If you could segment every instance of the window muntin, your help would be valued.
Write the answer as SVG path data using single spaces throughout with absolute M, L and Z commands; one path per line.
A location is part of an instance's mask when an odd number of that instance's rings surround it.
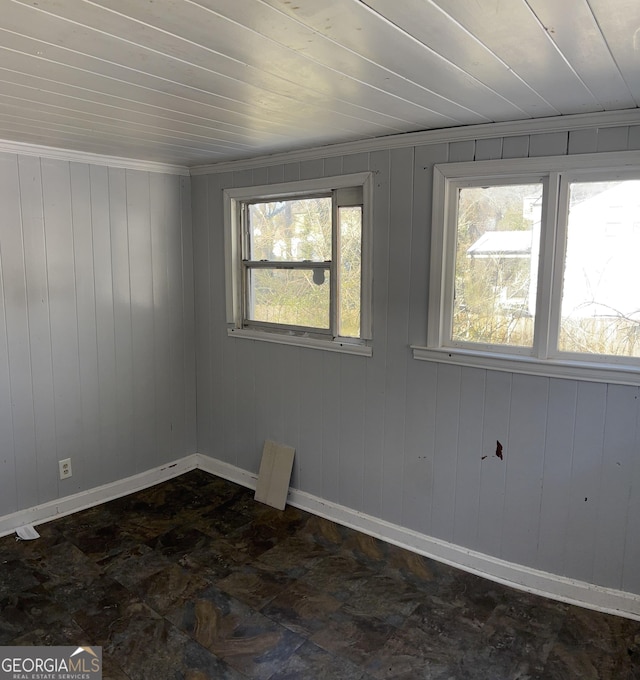
M 361 346 L 364 354 L 371 355 L 366 341 L 371 337 L 371 260 L 370 225 L 371 180 L 370 172 L 340 177 L 225 190 L 224 195 L 226 233 L 225 244 L 227 264 L 227 318 L 237 336 L 277 341 L 279 334 L 288 345 L 298 336 L 304 346 L 330 341 L 338 351 L 355 351 L 354 343 Z M 269 334 L 259 338 L 256 333 Z
M 576 265 L 582 258 L 576 255 L 584 245 L 585 221 L 579 219 L 578 206 L 588 190 L 598 194 L 597 184 L 605 188 L 625 186 L 630 195 L 640 195 L 640 154 L 630 152 L 621 154 L 595 154 L 589 156 L 525 159 L 437 165 L 434 172 L 434 198 L 428 339 L 427 348 L 414 347 L 414 357 L 472 365 L 495 366 L 507 371 L 509 364 L 517 372 L 575 377 L 626 383 L 638 372 L 640 354 L 635 338 L 635 328 L 640 325 L 640 303 L 636 303 L 632 268 L 629 264 L 638 248 L 634 240 L 640 221 L 639 200 L 622 203 L 609 202 L 597 228 L 598 244 L 591 247 L 593 263 L 576 271 Z M 535 300 L 535 319 L 532 345 L 496 343 L 492 336 L 467 340 L 463 334 L 454 332 L 457 249 L 458 192 L 467 187 L 500 186 L 514 184 L 543 184 L 540 218 L 540 237 L 532 240 L 531 272 L 536 274 L 535 286 L 532 279 L 530 300 Z M 586 294 L 585 276 L 591 279 L 605 274 L 608 278 L 604 302 L 594 306 L 595 296 Z M 586 321 L 580 319 L 577 325 L 582 335 L 576 340 L 576 307 L 601 310 Z M 608 337 L 609 346 L 593 342 L 594 317 L 602 327 L 599 335 Z M 591 210 L 582 209 L 593 223 L 598 212 L 592 203 Z M 605 306 L 615 309 L 604 324 L 602 310 Z M 612 249 L 616 254 L 615 263 L 606 257 Z M 576 301 L 575 291 L 580 289 L 584 296 Z M 612 243 L 609 251 L 599 241 Z M 533 248 L 540 249 L 534 258 Z

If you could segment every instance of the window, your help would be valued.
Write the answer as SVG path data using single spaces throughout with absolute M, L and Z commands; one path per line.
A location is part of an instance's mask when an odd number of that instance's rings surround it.
M 370 174 L 364 173 L 333 178 L 228 190 L 224 191 L 227 247 L 228 320 L 231 334 L 274 342 L 283 342 L 370 355 L 370 245 L 369 230 Z
M 633 153 L 466 163 L 435 166 L 428 347 L 414 347 L 414 357 L 530 373 L 640 384 L 640 302 L 637 255 L 640 250 L 640 155 Z

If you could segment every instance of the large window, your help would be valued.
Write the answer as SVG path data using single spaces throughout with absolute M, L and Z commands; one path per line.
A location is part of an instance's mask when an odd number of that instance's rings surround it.
M 415 357 L 534 373 L 634 383 L 640 382 L 640 279 L 637 258 L 640 248 L 640 169 L 637 154 L 603 155 L 440 165 L 435 171 L 428 347 L 413 348 Z
M 370 303 L 369 174 L 360 174 L 335 178 L 229 190 L 225 191 L 227 231 L 227 251 L 228 319 L 232 326 L 231 332 L 242 336 L 370 354 L 366 341 L 370 339 Z

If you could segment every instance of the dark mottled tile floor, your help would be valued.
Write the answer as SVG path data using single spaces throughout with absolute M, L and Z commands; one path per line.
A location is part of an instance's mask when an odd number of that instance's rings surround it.
M 386 544 L 290 507 L 281 512 L 255 502 L 250 491 L 197 470 L 158 486 L 39 527 L 41 539 L 18 543 L 13 535 L 0 539 L 0 645 L 90 644 L 103 646 L 105 680 L 236 680 L 251 678 L 262 680 L 389 680 L 393 679 L 482 680 L 640 679 L 640 624 L 518 592 Z

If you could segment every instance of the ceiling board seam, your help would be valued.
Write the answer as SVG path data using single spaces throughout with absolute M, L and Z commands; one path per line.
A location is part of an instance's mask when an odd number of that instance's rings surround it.
M 633 89 L 627 81 L 623 70 L 618 62 L 612 49 L 606 37 L 598 18 L 591 5 L 590 0 L 585 0 L 587 6 L 601 35 L 604 42 L 614 64 L 627 88 L 628 88 L 636 104 L 640 104 L 640 102 L 633 94 Z
M 362 0 L 358 0 L 368 11 L 381 21 L 391 26 L 400 33 L 405 38 L 415 43 L 460 73 L 465 77 L 473 81 L 490 92 L 497 97 L 508 103 L 529 118 L 531 116 L 518 105 L 467 71 L 434 50 L 397 24 L 375 10 Z M 476 41 L 489 51 L 492 55 L 498 57 L 493 52 L 480 41 L 477 38 Z M 453 19 L 445 11 L 444 13 L 449 19 Z M 359 55 L 369 61 L 366 57 Z M 327 36 L 322 35 L 328 40 Z M 547 103 L 543 97 L 540 97 Z M 529 87 L 534 92 L 536 91 Z M 513 70 L 509 68 L 514 74 Z M 501 63 L 505 63 L 500 60 Z
M 600 106 L 601 110 L 605 110 L 602 103 L 591 90 L 569 61 L 551 35 L 550 32 L 530 5 L 528 0 L 524 0 L 524 4 L 540 28 L 546 40 L 551 44 L 553 48 L 566 65 L 570 71 L 590 95 L 596 103 Z

